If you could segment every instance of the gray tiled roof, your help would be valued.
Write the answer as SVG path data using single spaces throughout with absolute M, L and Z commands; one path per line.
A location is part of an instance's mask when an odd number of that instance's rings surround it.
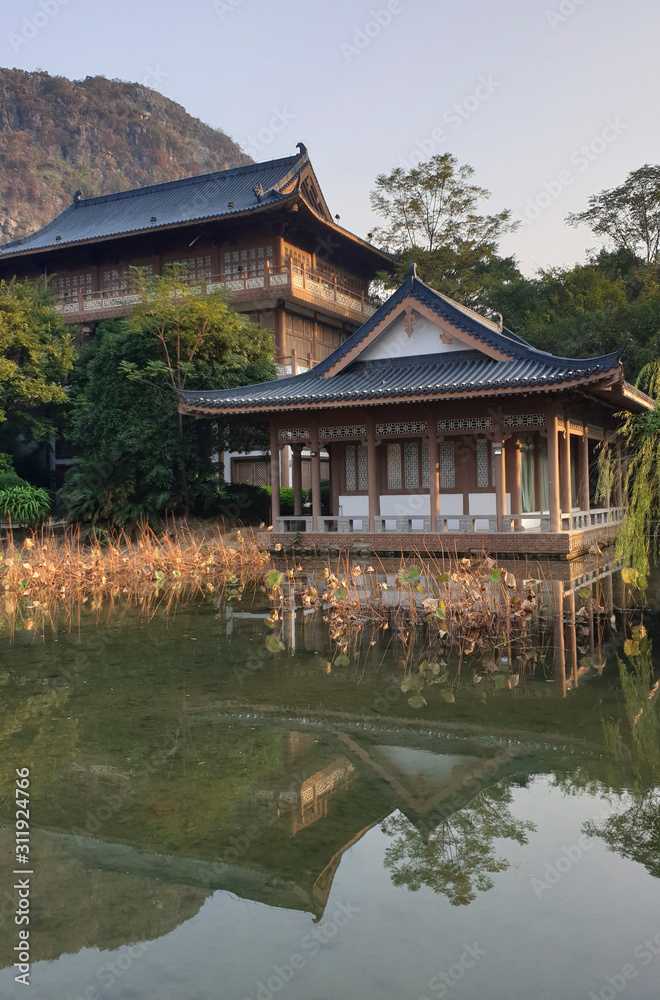
M 403 284 L 372 317 L 320 364 L 305 373 L 256 385 L 216 391 L 189 391 L 183 393 L 184 407 L 265 410 L 287 405 L 334 403 L 401 397 L 419 398 L 526 389 L 543 390 L 593 378 L 620 368 L 621 350 L 593 359 L 574 359 L 558 357 L 536 349 L 508 330 L 499 331 L 496 325 L 438 293 L 411 274 Z M 511 360 L 497 360 L 478 350 L 468 350 L 382 360 L 361 361 L 359 356 L 334 375 L 325 375 L 356 346 L 406 298 L 415 298 L 460 329 L 507 355 Z
M 31 251 L 54 248 L 91 240 L 96 240 L 209 218 L 233 215 L 274 205 L 287 197 L 280 192 L 301 170 L 308 162 L 308 154 L 304 153 L 259 164 L 253 164 L 118 193 L 75 201 L 45 226 L 29 235 L 0 247 L 0 259 Z M 260 184 L 265 193 L 258 199 L 253 189 Z

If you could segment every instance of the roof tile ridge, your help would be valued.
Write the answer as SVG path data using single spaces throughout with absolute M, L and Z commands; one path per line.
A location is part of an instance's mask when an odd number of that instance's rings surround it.
M 269 168 L 280 163 L 290 162 L 294 166 L 301 156 L 297 154 L 292 156 L 277 158 L 271 160 L 239 165 L 222 170 L 190 175 L 184 177 L 149 185 L 132 188 L 123 191 L 104 194 L 82 199 L 72 203 L 76 208 L 85 207 L 96 204 L 142 196 L 171 188 L 189 186 L 235 175 L 241 173 L 257 172 L 261 169 Z

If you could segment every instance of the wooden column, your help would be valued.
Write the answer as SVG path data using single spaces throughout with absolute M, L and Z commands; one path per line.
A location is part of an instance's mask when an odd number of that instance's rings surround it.
M 495 439 L 493 443 L 493 461 L 495 477 L 497 532 L 503 532 L 503 519 L 506 513 L 506 486 L 505 463 L 505 454 L 503 436 L 501 430 L 495 432 Z
M 515 435 L 509 439 L 507 446 L 507 453 L 511 447 L 511 461 L 512 481 L 509 487 L 511 498 L 511 511 L 512 515 L 520 515 L 522 512 L 522 462 L 519 436 Z M 521 523 L 519 519 L 517 522 L 512 521 L 512 526 L 514 530 L 521 528 Z
M 543 509 L 542 496 L 543 492 L 542 465 L 541 435 L 537 432 L 534 436 L 534 509 L 540 511 Z
M 572 509 L 571 461 L 570 436 L 568 417 L 564 421 L 565 427 L 564 434 L 559 436 L 560 467 L 561 507 L 563 514 L 570 514 Z
M 375 416 L 369 415 L 366 422 L 367 430 L 367 476 L 369 511 L 369 532 L 375 532 L 375 517 L 380 514 L 380 495 L 377 462 L 376 437 L 376 427 Z
M 270 474 L 271 496 L 271 521 L 276 528 L 276 520 L 280 514 L 280 500 L 279 496 L 280 482 L 279 453 L 278 428 L 276 420 L 272 419 L 270 423 Z
M 282 448 L 281 459 L 281 485 L 283 488 L 287 488 L 291 485 L 289 472 L 290 464 L 291 450 L 290 446 L 286 445 Z
M 439 458 L 442 436 L 437 429 L 437 417 L 429 418 L 428 426 L 429 432 L 427 436 L 429 460 L 429 470 L 431 531 L 438 531 L 437 519 L 440 515 L 440 467 Z
M 315 425 L 312 431 L 311 483 L 312 499 L 313 530 L 318 530 L 317 518 L 321 517 L 321 506 L 320 443 L 318 437 L 318 430 Z
M 292 460 L 292 475 L 294 514 L 298 516 L 302 515 L 302 445 L 295 445 L 291 448 L 293 453 Z
M 334 516 L 340 515 L 339 506 L 340 485 L 342 481 L 342 473 L 341 466 L 342 460 L 345 465 L 345 446 L 337 443 L 333 443 L 329 445 L 330 464 L 330 493 L 331 499 L 330 513 Z
M 557 415 L 552 409 L 547 412 L 548 436 L 548 485 L 550 532 L 556 532 L 561 530 L 559 481 L 559 457 Z
M 286 319 L 284 310 L 279 307 L 274 310 L 275 333 L 276 361 L 281 364 L 285 364 L 287 359 L 286 342 Z
M 585 424 L 583 427 L 583 436 L 580 442 L 578 485 L 579 493 L 579 506 L 582 511 L 589 511 L 590 507 L 590 488 L 589 465 L 589 451 L 588 428 Z

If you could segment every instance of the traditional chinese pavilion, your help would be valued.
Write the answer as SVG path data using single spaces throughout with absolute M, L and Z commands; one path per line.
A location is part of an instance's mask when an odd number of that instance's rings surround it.
M 622 515 L 620 474 L 608 506 L 594 506 L 597 446 L 616 429 L 621 410 L 637 412 L 654 407 L 652 400 L 625 381 L 620 351 L 590 360 L 557 357 L 536 349 L 497 322 L 482 316 L 426 286 L 416 275 L 414 265 L 404 283 L 349 339 L 309 372 L 271 382 L 223 391 L 183 393 L 180 411 L 204 420 L 268 420 L 270 427 L 273 542 L 285 543 L 304 531 L 306 543 L 316 545 L 361 543 L 382 550 L 413 546 L 473 548 L 483 546 L 495 552 L 576 554 L 595 542 L 612 539 Z M 279 488 L 288 448 L 291 452 L 295 516 L 280 517 Z M 303 516 L 301 470 L 303 452 L 311 457 L 312 515 Z M 321 460 L 329 462 L 330 510 L 321 508 Z

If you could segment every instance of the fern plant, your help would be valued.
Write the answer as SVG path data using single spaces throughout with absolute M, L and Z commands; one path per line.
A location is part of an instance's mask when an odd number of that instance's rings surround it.
M 10 521 L 13 525 L 28 527 L 33 527 L 42 523 L 49 517 L 51 509 L 51 499 L 47 490 L 28 484 L 16 485 L 0 490 L 0 518 Z

